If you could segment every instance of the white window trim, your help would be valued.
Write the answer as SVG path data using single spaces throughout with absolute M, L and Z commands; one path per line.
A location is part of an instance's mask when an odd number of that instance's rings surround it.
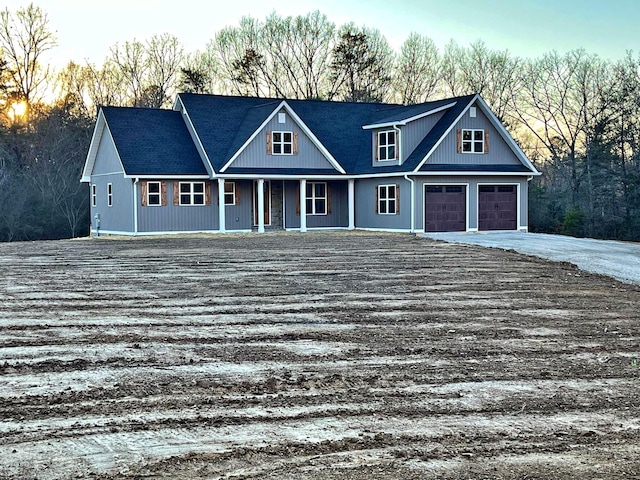
M 379 215 L 398 215 L 397 204 L 397 184 L 385 184 L 383 185 L 378 185 L 378 204 L 377 209 Z M 389 198 L 388 194 L 390 186 L 394 188 L 394 196 Z M 386 212 L 381 212 L 382 209 L 380 207 L 381 202 L 386 202 Z M 393 200 L 394 207 L 393 212 L 389 212 L 389 202 Z M 384 188 L 386 194 L 384 200 L 381 194 Z
M 179 206 L 186 206 L 201 207 L 206 205 L 206 187 L 205 182 L 179 182 L 178 188 L 179 190 L 178 192 Z M 194 203 L 195 195 L 202 195 L 203 203 Z M 202 185 L 202 192 L 195 192 L 193 187 L 197 184 Z M 182 192 L 182 185 L 190 185 L 189 192 Z M 190 203 L 183 203 L 182 197 L 188 195 L 190 199 Z
M 91 187 L 91 201 L 92 207 L 97 207 L 97 186 L 96 184 L 92 184 Z
M 231 181 L 225 181 L 224 186 L 225 189 L 224 194 L 224 204 L 227 205 L 231 206 L 236 205 L 236 182 Z M 227 196 L 231 195 L 231 202 L 227 202 Z M 231 186 L 232 187 L 230 192 L 227 192 L 227 186 Z
M 377 131 L 377 150 L 376 154 L 377 160 L 381 162 L 386 162 L 395 161 L 399 158 L 398 145 L 398 132 L 394 129 L 386 129 L 388 130 Z M 388 134 L 393 132 L 394 138 L 394 143 L 392 144 L 387 143 L 385 146 L 381 146 L 380 138 L 384 133 L 388 142 Z M 391 157 L 388 156 L 390 147 L 394 147 L 394 155 Z M 385 149 L 385 158 L 383 159 L 380 153 L 382 147 Z
M 272 131 L 271 134 L 272 135 L 271 142 L 271 151 L 272 155 L 277 155 L 290 156 L 294 155 L 294 131 Z M 285 142 L 284 140 L 285 134 L 290 134 L 291 138 L 291 142 Z M 290 144 L 290 148 L 291 152 L 286 154 L 284 151 L 284 146 Z M 275 139 L 275 134 L 281 134 L 281 141 L 276 143 Z M 275 153 L 275 146 L 280 144 L 280 153 Z
M 146 205 L 153 207 L 162 207 L 162 182 L 158 181 L 147 181 L 146 201 Z M 158 192 L 151 192 L 150 185 L 153 184 L 158 184 Z M 158 199 L 158 203 L 151 203 L 150 199 L 152 195 L 157 195 Z
M 113 184 L 111 183 L 107 183 L 107 205 L 108 207 L 112 207 L 113 205 Z
M 311 196 L 308 196 L 306 191 L 305 194 L 305 201 L 311 200 L 312 207 L 311 210 L 307 209 L 306 214 L 309 215 L 320 216 L 324 216 L 328 215 L 328 191 L 327 182 L 307 182 L 306 187 L 307 189 L 311 188 Z M 320 197 L 316 197 L 316 193 L 315 186 L 318 184 L 324 184 L 324 191 L 325 195 Z M 324 200 L 324 213 L 316 213 L 316 200 Z
M 461 143 L 460 147 L 461 149 L 461 153 L 466 154 L 485 154 L 485 133 L 484 129 L 462 129 L 461 134 Z M 474 151 L 473 147 L 475 143 L 481 141 L 474 140 L 475 132 L 482 132 L 482 138 L 481 143 L 482 147 L 482 151 L 478 152 Z M 472 150 L 470 151 L 464 151 L 464 144 L 465 143 L 464 136 L 464 132 L 471 132 L 471 136 L 472 140 L 466 140 L 466 142 L 471 142 L 471 146 Z

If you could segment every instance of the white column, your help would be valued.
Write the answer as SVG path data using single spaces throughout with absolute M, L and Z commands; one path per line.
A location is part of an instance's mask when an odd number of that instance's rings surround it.
M 257 179 L 258 203 L 257 209 L 258 207 L 258 233 L 265 233 L 264 216 L 264 200 L 265 202 L 264 195 L 264 179 Z
M 225 193 L 225 180 L 220 178 L 218 180 L 218 197 L 219 219 L 219 232 L 224 233 L 226 230 L 226 218 Z
M 300 232 L 307 232 L 306 215 L 306 179 L 300 179 L 300 197 L 299 201 L 300 205 Z
M 348 182 L 348 230 L 354 230 L 355 228 L 355 179 L 349 179 Z

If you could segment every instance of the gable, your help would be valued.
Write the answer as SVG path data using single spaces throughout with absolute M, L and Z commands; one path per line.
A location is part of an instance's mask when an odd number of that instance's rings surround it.
M 97 151 L 94 164 L 90 175 L 100 175 L 118 173 L 124 174 L 124 170 L 114 143 L 108 128 L 105 128 L 102 133 L 98 141 Z
M 239 169 L 274 169 L 301 170 L 310 169 L 314 170 L 321 169 L 336 171 L 325 155 L 289 113 L 285 108 L 279 108 L 269 121 L 259 129 L 251 141 L 240 152 L 230 165 L 234 170 Z M 286 143 L 286 148 L 291 148 L 291 154 L 278 153 L 276 147 L 271 145 L 274 132 L 287 134 L 280 139 Z M 291 138 L 291 147 L 289 147 L 289 134 Z M 281 136 L 276 135 L 276 139 Z

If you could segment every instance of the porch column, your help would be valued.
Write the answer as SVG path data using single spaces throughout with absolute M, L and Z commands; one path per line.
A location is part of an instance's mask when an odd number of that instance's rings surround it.
M 348 182 L 348 230 L 355 230 L 355 189 L 354 187 L 355 183 L 355 179 L 349 179 Z
M 257 180 L 258 206 L 257 204 L 258 214 L 257 216 L 258 220 L 258 233 L 265 233 L 264 216 L 264 179 L 259 179 Z
M 300 205 L 300 232 L 307 232 L 306 215 L 306 179 L 300 179 L 300 197 L 299 201 Z
M 225 196 L 225 180 L 219 177 L 218 182 L 218 199 L 219 221 L 219 233 L 226 233 L 226 215 Z

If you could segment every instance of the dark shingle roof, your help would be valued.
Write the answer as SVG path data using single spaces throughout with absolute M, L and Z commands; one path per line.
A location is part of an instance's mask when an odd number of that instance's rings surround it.
M 170 110 L 118 107 L 102 107 L 106 122 L 115 143 L 126 174 L 131 175 L 206 175 L 207 172 L 179 112 Z

